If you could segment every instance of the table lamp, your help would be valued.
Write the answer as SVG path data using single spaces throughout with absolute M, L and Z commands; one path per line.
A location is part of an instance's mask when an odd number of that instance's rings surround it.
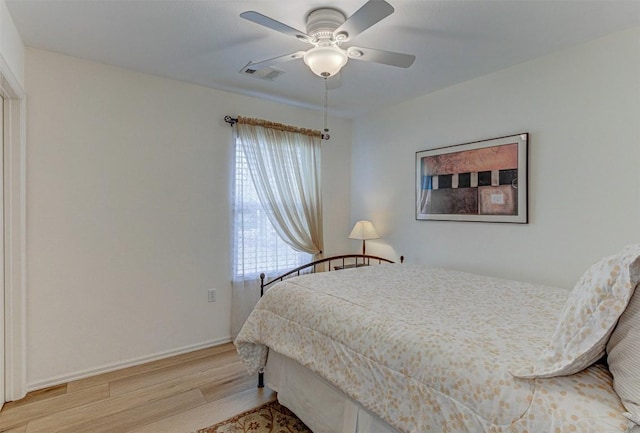
M 358 239 L 362 240 L 362 255 L 365 255 L 365 241 L 369 239 L 375 239 L 380 238 L 376 231 L 373 225 L 370 221 L 358 221 L 354 226 L 349 236 L 350 239 Z

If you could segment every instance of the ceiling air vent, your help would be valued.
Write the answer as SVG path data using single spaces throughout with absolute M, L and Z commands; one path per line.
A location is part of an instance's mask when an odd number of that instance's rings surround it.
M 284 73 L 284 71 L 269 67 L 263 68 L 257 70 L 253 69 L 249 66 L 247 66 L 240 71 L 241 74 L 249 75 L 261 79 L 270 81 L 274 81 L 278 77 Z

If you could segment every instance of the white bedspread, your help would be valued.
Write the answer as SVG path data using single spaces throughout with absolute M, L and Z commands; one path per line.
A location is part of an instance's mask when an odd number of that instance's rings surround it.
M 378 265 L 369 267 L 302 276 L 279 283 L 266 293 L 254 310 L 236 339 L 237 350 L 252 374 L 264 366 L 269 347 L 309 368 L 401 432 L 521 432 L 627 432 L 634 425 L 621 415 L 624 410 L 612 387 L 612 378 L 605 367 L 595 366 L 570 377 L 531 380 L 514 378 L 509 372 L 539 354 L 555 328 L 557 317 L 569 294 L 567 290 L 411 265 Z

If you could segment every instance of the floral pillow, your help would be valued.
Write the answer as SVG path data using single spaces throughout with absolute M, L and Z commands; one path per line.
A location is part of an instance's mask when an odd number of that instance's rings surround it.
M 541 378 L 575 374 L 592 364 L 604 355 L 607 342 L 619 318 L 627 306 L 636 286 L 640 280 L 640 244 L 627 246 L 616 255 L 606 257 L 594 264 L 582 275 L 570 295 L 560 315 L 559 322 L 550 342 L 537 360 L 531 365 L 513 371 L 514 376 L 525 378 Z

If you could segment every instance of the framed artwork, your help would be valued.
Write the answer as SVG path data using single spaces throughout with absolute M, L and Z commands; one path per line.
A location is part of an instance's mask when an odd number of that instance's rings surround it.
M 527 195 L 528 183 L 528 132 L 509 136 L 416 152 L 416 220 L 429 220 L 528 223 Z

